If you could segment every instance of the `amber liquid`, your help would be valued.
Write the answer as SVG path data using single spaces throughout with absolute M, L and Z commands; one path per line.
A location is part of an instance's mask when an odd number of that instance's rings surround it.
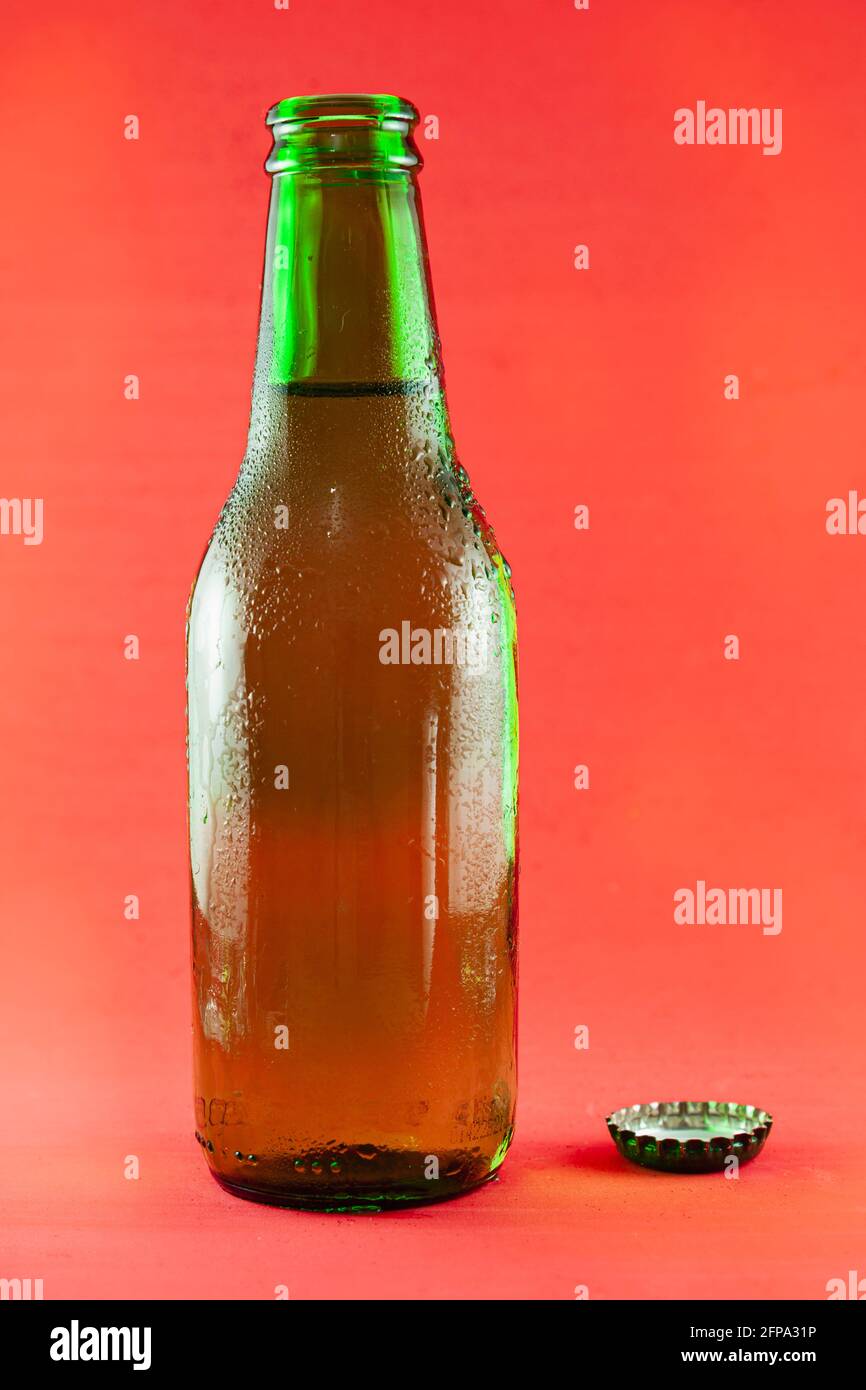
M 273 388 L 260 448 L 251 450 L 214 533 L 190 602 L 188 676 L 196 1113 L 196 1134 L 216 1177 L 239 1195 L 322 1210 L 372 1209 L 451 1196 L 493 1177 L 511 1141 L 515 1101 L 516 709 L 513 601 L 507 568 L 437 425 L 437 385 L 386 384 Z M 435 631 L 461 635 L 449 646 Z

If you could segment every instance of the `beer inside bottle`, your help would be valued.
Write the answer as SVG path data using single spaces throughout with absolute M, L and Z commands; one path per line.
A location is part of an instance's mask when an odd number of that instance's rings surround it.
M 514 1118 L 517 890 L 517 727 L 515 617 L 510 572 L 455 453 L 448 420 L 417 185 L 416 110 L 401 98 L 365 95 L 294 98 L 272 108 L 271 196 L 260 327 L 247 451 L 198 573 L 189 607 L 187 672 L 196 1132 L 213 1175 L 240 1196 L 312 1209 L 355 1210 L 437 1200 L 469 1189 L 494 1176 L 510 1144 Z

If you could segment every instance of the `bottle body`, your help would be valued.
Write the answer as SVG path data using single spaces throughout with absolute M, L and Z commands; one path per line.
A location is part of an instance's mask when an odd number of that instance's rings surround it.
M 188 702 L 196 1133 L 217 1178 L 239 1194 L 303 1207 L 342 1210 L 433 1200 L 465 1190 L 493 1176 L 510 1142 L 514 1116 L 517 887 L 516 795 L 517 759 L 515 623 L 509 573 L 454 454 L 437 372 L 403 378 L 281 380 L 271 369 L 266 384 L 259 380 L 248 454 L 201 565 L 188 612 Z

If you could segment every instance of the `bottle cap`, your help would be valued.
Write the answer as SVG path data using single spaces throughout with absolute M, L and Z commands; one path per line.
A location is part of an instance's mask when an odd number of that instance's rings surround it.
M 716 1171 L 724 1168 L 726 1159 L 735 1154 L 741 1164 L 753 1158 L 762 1150 L 772 1126 L 772 1116 L 755 1106 L 736 1103 L 708 1101 L 638 1103 L 615 1111 L 606 1120 L 610 1134 L 622 1156 L 642 1166 L 669 1172 L 690 1173 Z

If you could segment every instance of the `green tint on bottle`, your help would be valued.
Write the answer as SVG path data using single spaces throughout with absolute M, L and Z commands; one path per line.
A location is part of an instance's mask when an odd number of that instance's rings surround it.
M 276 143 L 267 167 L 274 176 L 263 306 L 272 323 L 272 345 L 263 333 L 262 351 L 269 352 L 268 379 L 271 384 L 406 382 L 420 385 L 439 375 L 439 358 L 419 218 L 417 185 L 409 173 L 420 167 L 420 158 L 408 136 L 416 115 L 408 104 L 390 96 L 357 98 L 295 99 L 278 104 L 268 115 Z

